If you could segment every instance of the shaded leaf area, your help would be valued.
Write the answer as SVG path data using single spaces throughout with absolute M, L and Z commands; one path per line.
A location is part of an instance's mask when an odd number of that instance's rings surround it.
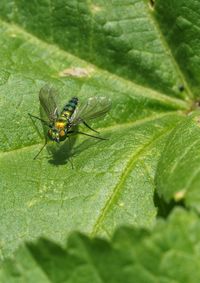
M 125 277 L 127 282 L 144 282 L 159 283 L 191 282 L 198 283 L 200 279 L 200 270 L 199 266 L 200 258 L 199 246 L 200 236 L 200 221 L 196 214 L 179 209 L 176 209 L 166 221 L 158 221 L 152 231 L 134 228 L 121 228 L 117 230 L 112 238 L 109 242 L 98 238 L 91 239 L 79 233 L 74 233 L 70 236 L 66 245 L 60 246 L 53 242 L 46 239 L 41 239 L 34 243 L 30 243 L 25 245 L 18 250 L 13 258 L 5 261 L 0 270 L 0 279 L 2 283 L 7 282 L 33 282 L 36 280 L 43 283 L 48 282 L 56 283 L 63 282 L 99 282 L 124 282 Z
M 177 110 L 187 109 L 187 104 L 179 100 L 142 87 L 111 74 L 68 54 L 53 46 L 43 43 L 15 26 L 1 23 L 0 52 L 2 80 L 0 87 L 1 110 L 0 123 L 1 127 L 0 144 L 1 148 L 0 159 L 0 193 L 1 229 L 0 234 L 1 258 L 11 254 L 22 241 L 34 238 L 41 235 L 63 242 L 66 234 L 73 230 L 78 230 L 95 236 L 99 234 L 110 237 L 115 227 L 121 224 L 134 224 L 140 226 L 149 227 L 154 223 L 157 210 L 154 203 L 154 179 L 155 169 L 167 136 L 180 120 L 184 119 Z M 60 94 L 60 106 L 73 96 L 77 96 L 84 101 L 87 97 L 100 95 L 111 98 L 113 106 L 106 118 L 92 124 L 94 128 L 98 129 L 103 137 L 109 138 L 109 140 L 100 142 L 96 140 L 79 137 L 73 142 L 73 147 L 64 143 L 60 147 L 50 144 L 34 162 L 33 159 L 45 141 L 40 123 L 31 121 L 28 117 L 27 112 L 39 115 L 39 106 L 38 95 L 40 88 L 46 83 L 52 84 Z M 69 163 L 69 156 L 73 160 L 74 170 Z M 63 71 L 70 73 L 69 77 L 63 77 Z
M 200 2 L 198 1 L 191 1 L 185 0 L 177 1 L 171 0 L 167 1 L 157 0 L 155 2 L 155 14 L 161 28 L 162 33 L 169 46 L 173 56 L 180 67 L 184 75 L 185 79 L 185 86 L 189 85 L 190 88 L 195 96 L 199 98 L 200 76 L 199 78 L 200 68 Z
M 24 29 L 40 38 L 46 42 L 55 44 L 68 52 L 88 61 L 102 68 L 139 84 L 172 96 L 183 98 L 193 95 L 190 92 L 184 77 L 166 42 L 166 37 L 162 35 L 159 24 L 154 17 L 154 11 L 150 8 L 149 1 L 137 0 L 130 0 L 105 1 L 99 0 L 85 1 L 74 0 L 70 1 L 62 0 L 41 1 L 31 4 L 24 0 L 20 1 L 6 0 L 2 0 L 0 4 L 0 18 L 8 22 L 15 23 Z M 172 14 L 176 20 L 177 15 L 171 11 L 175 5 L 175 1 L 169 1 L 173 2 L 170 7 L 164 7 L 160 13 L 165 14 L 160 21 L 168 27 L 168 17 Z M 184 51 L 183 58 L 187 58 L 191 55 Z M 198 26 L 198 22 L 194 16 L 193 22 Z M 181 42 L 173 41 L 175 46 Z M 184 87 L 183 91 L 179 90 L 182 84 Z M 181 3 L 186 1 L 180 0 L 178 5 L 182 5 Z M 194 59 L 196 66 L 200 64 Z M 194 3 L 194 7 L 200 5 Z M 168 5 L 168 0 L 164 6 Z M 186 66 L 182 64 L 184 70 Z
M 156 182 L 157 188 L 159 195 L 163 197 L 168 203 L 172 198 L 176 201 L 183 201 L 187 206 L 195 208 L 200 213 L 200 198 L 199 194 L 200 178 L 200 166 L 199 168 L 200 160 L 200 112 L 196 112 L 189 116 L 175 128 L 169 136 L 168 140 L 158 166 L 158 169 L 156 175 Z

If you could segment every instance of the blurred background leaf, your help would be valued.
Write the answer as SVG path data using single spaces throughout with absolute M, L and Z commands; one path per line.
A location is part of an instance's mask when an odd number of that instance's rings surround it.
M 159 221 L 152 231 L 144 229 L 122 228 L 118 229 L 110 240 L 108 241 L 97 238 L 91 239 L 79 233 L 75 233 L 70 236 L 66 245 L 61 246 L 51 241 L 44 239 L 40 239 L 34 243 L 25 245 L 18 250 L 13 258 L 5 261 L 0 270 L 0 279 L 2 283 L 13 282 L 34 282 L 35 279 L 40 283 L 53 282 L 51 283 L 70 282 L 84 283 L 91 282 L 109 282 L 118 283 L 126 281 L 128 283 L 134 280 L 138 283 L 149 282 L 153 283 L 156 282 L 167 283 L 182 282 L 189 283 L 191 282 L 198 283 L 200 279 L 199 263 L 200 259 L 199 247 L 200 235 L 200 226 L 199 217 L 193 213 L 178 209 L 172 213 L 167 221 Z

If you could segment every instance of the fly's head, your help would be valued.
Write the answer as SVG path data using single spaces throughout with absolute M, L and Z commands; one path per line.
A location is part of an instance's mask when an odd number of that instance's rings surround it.
M 64 141 L 66 139 L 67 135 L 67 133 L 65 129 L 50 128 L 48 131 L 48 136 L 51 140 L 56 142 L 59 143 L 60 141 Z
M 60 142 L 60 135 L 58 130 L 54 128 L 50 128 L 48 131 L 48 137 L 51 138 L 49 139 L 58 143 Z

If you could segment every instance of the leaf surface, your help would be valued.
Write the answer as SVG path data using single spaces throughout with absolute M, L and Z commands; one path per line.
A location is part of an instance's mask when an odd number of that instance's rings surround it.
M 0 205 L 1 218 L 0 243 L 1 259 L 13 252 L 21 242 L 41 236 L 63 243 L 66 233 L 76 230 L 95 236 L 100 234 L 110 238 L 115 228 L 122 224 L 132 224 L 142 227 L 151 227 L 155 221 L 157 210 L 154 198 L 155 183 L 154 179 L 156 168 L 168 135 L 179 122 L 185 119 L 184 114 L 191 109 L 191 98 L 196 95 L 195 90 L 198 86 L 198 79 L 193 83 L 179 58 L 175 56 L 175 46 L 180 43 L 168 38 L 165 28 L 166 20 L 160 0 L 152 10 L 147 1 L 114 1 L 110 4 L 104 1 L 41 1 L 37 4 L 24 1 L 4 1 L 0 2 L 0 16 L 1 20 L 0 31 L 0 57 L 1 61 L 0 72 L 0 100 L 1 108 L 0 123 L 1 127 L 0 144 L 0 186 L 1 190 Z M 60 147 L 50 144 L 34 162 L 33 158 L 45 142 L 42 127 L 38 121 L 32 122 L 27 114 L 39 115 L 39 105 L 38 92 L 47 83 L 54 86 L 60 95 L 59 105 L 63 106 L 71 97 L 76 96 L 82 101 L 93 96 L 106 96 L 112 100 L 112 109 L 106 117 L 91 124 L 107 141 L 99 141 L 78 136 L 73 140 L 71 146 L 65 142 Z M 174 1 L 169 1 L 171 5 L 164 11 L 167 16 L 172 6 L 176 9 Z M 75 166 L 72 170 L 69 160 L 70 155 Z M 193 74 L 198 63 L 195 58 Z M 82 125 L 81 130 L 86 130 Z

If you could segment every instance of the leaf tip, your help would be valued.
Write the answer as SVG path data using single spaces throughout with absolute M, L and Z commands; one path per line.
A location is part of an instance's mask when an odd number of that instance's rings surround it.
M 186 190 L 182 190 L 177 192 L 174 194 L 174 200 L 177 202 L 182 201 L 180 200 L 184 199 L 186 192 Z
M 155 5 L 155 0 L 149 0 L 149 6 L 151 10 L 153 10 Z

